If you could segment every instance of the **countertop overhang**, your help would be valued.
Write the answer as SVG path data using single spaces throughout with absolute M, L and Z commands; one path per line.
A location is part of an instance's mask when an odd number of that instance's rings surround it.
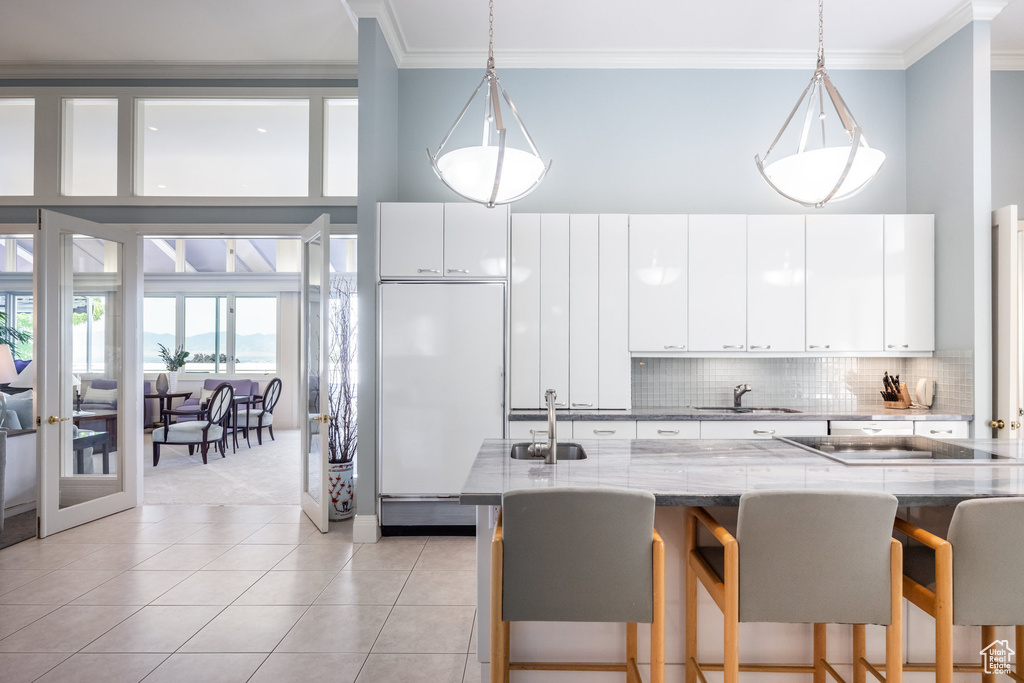
M 813 490 L 860 490 L 889 492 L 898 497 L 901 506 L 949 506 L 974 498 L 1024 495 L 1024 467 L 992 465 L 952 467 L 917 465 L 906 466 L 850 467 L 776 440 L 579 440 L 587 453 L 587 459 L 547 465 L 539 461 L 513 460 L 508 456 L 514 440 L 490 439 L 483 441 L 460 495 L 462 505 L 500 505 L 502 495 L 506 490 L 560 487 L 623 487 L 652 491 L 659 506 L 737 506 L 741 495 L 747 491 L 792 489 Z M 962 439 L 954 442 L 1011 457 L 1024 458 L 1024 448 L 1017 442 L 988 439 Z

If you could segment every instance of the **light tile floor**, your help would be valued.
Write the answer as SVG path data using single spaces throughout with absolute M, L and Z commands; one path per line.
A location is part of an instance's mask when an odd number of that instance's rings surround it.
M 41 540 L 30 540 L 0 551 L 0 679 L 4 682 L 145 683 L 282 683 L 311 680 L 338 683 L 479 683 L 480 669 L 475 656 L 475 539 L 446 537 L 385 538 L 376 544 L 352 544 L 351 523 L 334 523 L 330 534 L 320 534 L 296 506 L 257 506 L 147 505 Z

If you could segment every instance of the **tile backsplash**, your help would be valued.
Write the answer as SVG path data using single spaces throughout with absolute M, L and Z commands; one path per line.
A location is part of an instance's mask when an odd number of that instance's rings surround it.
M 929 358 L 635 358 L 632 362 L 632 401 L 635 408 L 732 405 L 732 388 L 737 384 L 750 383 L 754 390 L 744 396 L 744 405 L 759 407 L 775 406 L 846 411 L 881 408 L 881 378 L 884 372 L 899 374 L 912 390 L 920 377 L 933 377 L 937 382 L 933 408 L 955 413 L 969 414 L 973 412 L 973 354 L 969 351 L 942 351 Z

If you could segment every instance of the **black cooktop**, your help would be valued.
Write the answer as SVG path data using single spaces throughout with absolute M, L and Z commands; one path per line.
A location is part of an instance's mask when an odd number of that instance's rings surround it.
M 775 438 L 846 465 L 874 466 L 891 465 L 1024 465 L 1024 460 L 999 455 L 973 447 L 959 445 L 947 441 L 918 436 L 840 436 L 796 437 L 775 437 Z

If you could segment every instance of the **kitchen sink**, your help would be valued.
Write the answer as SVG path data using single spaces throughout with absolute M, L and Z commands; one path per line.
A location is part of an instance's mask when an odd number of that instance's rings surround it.
M 559 443 L 557 446 L 557 460 L 580 460 L 588 458 L 581 444 L 571 443 Z M 532 444 L 529 442 L 518 443 L 513 445 L 510 455 L 511 459 L 524 460 L 533 460 L 544 461 L 544 455 L 536 455 L 530 452 L 529 448 Z
M 694 410 L 705 412 L 713 412 L 743 414 L 789 414 L 800 413 L 801 411 L 791 408 L 769 407 L 695 407 Z

